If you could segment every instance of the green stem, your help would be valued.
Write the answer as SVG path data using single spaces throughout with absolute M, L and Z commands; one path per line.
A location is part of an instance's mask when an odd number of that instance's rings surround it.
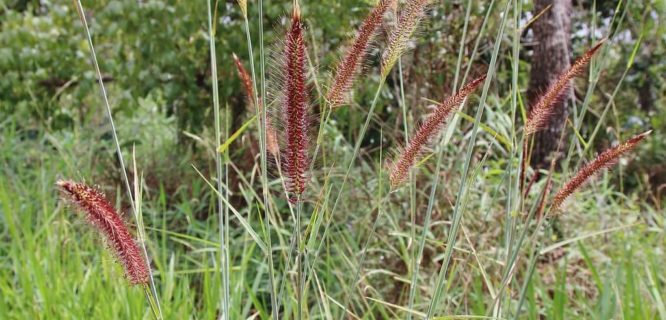
M 228 212 L 223 200 L 223 194 L 217 193 L 220 246 L 220 259 L 221 287 L 220 305 L 221 319 L 228 320 L 230 311 L 230 290 L 229 275 L 230 269 L 228 241 Z M 209 43 L 211 70 L 214 119 L 215 133 L 215 141 L 217 146 L 221 145 L 221 130 L 219 92 L 219 87 L 217 73 L 215 35 L 213 31 L 212 11 L 210 1 L 207 0 L 209 33 Z M 225 175 L 222 165 L 222 156 L 220 152 L 215 152 L 215 158 L 217 185 L 217 190 L 222 190 L 222 186 Z

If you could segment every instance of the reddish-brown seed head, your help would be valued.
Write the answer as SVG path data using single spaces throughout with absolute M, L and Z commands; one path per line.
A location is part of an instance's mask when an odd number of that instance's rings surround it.
M 418 130 L 414 133 L 406 148 L 402 151 L 394 162 L 390 171 L 390 179 L 392 187 L 397 187 L 405 180 L 411 168 L 424 147 L 439 131 L 455 108 L 462 103 L 464 99 L 483 83 L 487 76 L 483 76 L 474 80 L 469 83 L 454 95 L 444 100 L 422 124 Z
M 253 109 L 254 103 L 254 84 L 249 74 L 238 57 L 233 53 L 233 58 L 243 85 L 245 89 L 248 101 L 248 111 L 255 115 L 257 110 Z M 266 148 L 270 154 L 271 154 L 276 158 L 279 153 L 279 147 L 277 142 L 277 138 L 274 127 L 272 125 L 269 118 L 267 118 L 266 129 Z M 262 111 L 263 107 L 262 99 L 258 99 L 259 101 L 258 107 L 259 111 Z
M 84 184 L 65 180 L 59 180 L 57 185 L 65 197 L 77 207 L 86 217 L 89 222 L 96 227 L 103 236 L 123 266 L 127 277 L 132 284 L 146 284 L 149 279 L 149 268 L 139 247 L 128 231 L 127 227 L 119 215 L 110 203 L 101 192 Z
M 572 79 L 583 71 L 597 51 L 599 50 L 605 41 L 605 39 L 596 45 L 573 63 L 569 69 L 558 76 L 557 80 L 552 83 L 546 91 L 538 98 L 536 103 L 531 107 L 527 122 L 525 126 L 525 133 L 529 135 L 533 134 L 545 127 L 553 113 L 553 108 L 558 100 L 566 91 L 569 87 Z
M 400 15 L 396 26 L 389 36 L 388 45 L 383 55 L 381 63 L 381 75 L 384 79 L 388 74 L 394 65 L 407 48 L 408 42 L 414 32 L 415 32 L 420 21 L 425 14 L 426 8 L 430 1 L 431 0 L 409 0 L 405 5 Z
M 358 71 L 361 67 L 371 41 L 382 21 L 384 14 L 394 0 L 381 0 L 378 4 L 366 18 L 360 27 L 352 44 L 348 49 L 344 57 L 338 64 L 332 85 L 327 95 L 327 99 L 332 107 L 336 107 L 345 103 Z
M 249 112 L 255 112 L 252 107 L 254 107 L 254 95 L 253 82 L 249 74 L 245 68 L 240 60 L 235 53 L 232 53 L 233 60 L 237 68 L 238 74 L 243 84 L 243 86 L 246 92 L 248 102 L 247 106 Z
M 306 174 L 309 163 L 308 150 L 309 146 L 308 135 L 309 124 L 308 103 L 308 97 L 306 83 L 306 49 L 303 37 L 303 26 L 300 19 L 300 10 L 295 5 L 290 28 L 285 39 L 285 75 L 283 112 L 283 120 L 285 128 L 285 146 L 283 162 L 288 181 L 287 185 L 290 192 L 299 195 L 304 191 L 307 179 Z
M 637 135 L 615 147 L 606 150 L 600 154 L 591 162 L 582 167 L 558 192 L 553 198 L 552 209 L 555 213 L 559 209 L 563 202 L 586 182 L 591 177 L 606 168 L 608 168 L 616 163 L 622 155 L 632 150 L 651 133 L 651 130 L 638 135 Z

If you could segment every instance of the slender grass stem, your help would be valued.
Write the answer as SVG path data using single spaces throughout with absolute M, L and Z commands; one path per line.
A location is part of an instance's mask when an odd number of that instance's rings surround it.
M 514 235 L 517 223 L 514 213 L 519 210 L 522 211 L 523 197 L 522 189 L 519 188 L 524 182 L 519 180 L 523 175 L 524 166 L 522 164 L 525 160 L 522 155 L 525 154 L 515 147 L 511 149 L 507 166 L 508 177 L 507 182 L 507 192 L 505 222 L 505 248 L 506 264 L 510 263 L 509 259 L 513 245 Z M 518 86 L 518 82 L 520 58 L 520 39 L 521 35 L 520 22 L 522 7 L 522 2 L 517 0 L 513 0 L 513 23 L 512 52 L 511 95 L 511 107 L 510 116 L 512 120 L 511 140 L 513 145 L 517 145 L 517 133 L 516 123 L 518 123 L 517 114 L 519 93 Z M 497 303 L 493 307 L 493 317 L 500 317 L 502 312 L 502 297 L 506 291 L 502 291 L 497 294 L 501 297 L 496 299 Z M 516 152 L 520 152 L 518 155 L 518 171 L 516 177 L 512 174 L 516 168 L 514 168 L 516 156 Z M 516 208 L 516 203 L 519 203 L 520 208 Z
M 262 62 L 262 89 L 261 94 L 257 89 L 257 82 L 253 45 L 248 16 L 244 14 L 244 27 L 248 50 L 248 57 L 252 79 L 254 96 L 249 98 L 254 100 L 257 117 L 257 126 L 259 131 L 260 161 L 261 180 L 262 188 L 263 207 L 266 213 L 264 218 L 266 234 L 266 244 L 268 249 L 267 256 L 269 287 L 271 298 L 272 311 L 274 318 L 278 316 L 277 301 L 277 295 L 275 291 L 275 275 L 272 251 L 273 253 L 271 237 L 269 194 L 267 173 L 266 128 L 265 93 L 263 87 L 263 82 L 265 79 L 263 75 L 263 50 L 260 51 Z M 263 20 L 263 15 L 260 14 L 260 20 Z M 261 101 L 258 96 L 262 95 Z M 263 34 L 263 27 L 260 32 Z
M 376 200 L 377 213 L 370 231 L 361 249 L 361 257 L 360 257 L 350 286 L 354 287 L 359 280 L 362 269 L 366 258 L 369 245 L 375 234 L 382 216 L 384 212 L 383 208 L 383 204 L 388 198 L 388 194 L 382 198 L 383 180 L 379 179 L 378 193 Z M 355 291 L 353 290 L 347 294 L 346 304 L 350 304 L 352 300 Z M 378 177 L 382 177 L 382 170 L 381 164 L 379 167 Z M 380 164 L 382 163 L 383 149 L 380 156 Z M 345 312 L 341 313 L 340 319 L 343 319 Z M 383 141 L 383 133 L 380 139 L 380 141 Z
M 301 224 L 303 205 L 299 195 L 296 211 L 296 223 L 295 232 L 296 236 L 297 256 L 297 279 L 296 283 L 297 287 L 297 319 L 303 319 L 303 300 L 304 288 L 303 267 L 303 263 L 304 255 L 303 251 L 302 234 Z
M 412 242 L 416 234 L 416 189 L 414 185 L 414 171 L 410 169 L 409 176 L 409 188 L 410 210 L 410 241 L 408 242 L 412 249 L 411 254 L 412 264 L 409 270 L 413 273 L 417 270 L 416 263 L 416 247 Z M 404 133 L 405 135 L 405 146 L 409 145 L 409 131 L 407 112 L 407 107 L 405 102 L 404 83 L 402 60 L 402 56 L 398 60 L 398 68 L 400 92 L 400 100 L 399 100 L 402 112 Z M 411 320 L 413 314 L 409 313 L 407 315 L 407 320 Z M 410 289 L 410 301 L 412 301 L 413 297 Z M 374 225 L 373 227 L 373 233 L 374 231 Z
M 221 274 L 220 315 L 220 319 L 226 320 L 230 319 L 230 290 L 229 275 L 230 269 L 228 241 L 228 212 L 225 206 L 222 193 L 217 193 L 220 246 L 220 270 Z M 213 28 L 211 1 L 207 1 L 207 6 L 209 33 L 209 43 L 211 70 L 213 102 L 215 136 L 216 146 L 221 145 L 221 122 L 220 117 L 219 86 L 217 74 L 217 64 L 215 40 L 215 34 Z M 217 186 L 217 190 L 222 190 L 223 181 L 226 175 L 222 165 L 222 156 L 219 152 L 215 152 L 215 159 Z M 225 193 L 228 198 L 228 191 Z
M 75 5 L 86 35 L 86 39 L 90 50 L 91 61 L 94 67 L 100 89 L 101 94 L 109 121 L 121 171 L 121 173 L 130 204 L 136 218 L 140 216 L 134 199 L 132 194 L 132 190 L 127 173 L 125 163 L 112 113 L 110 104 L 97 57 L 90 30 L 85 14 L 84 9 L 80 0 L 76 0 Z M 163 317 L 161 308 L 154 279 L 152 268 L 150 268 L 150 260 L 145 243 L 142 238 L 141 245 L 145 259 L 148 266 L 150 289 L 152 296 L 148 303 L 155 304 L 157 313 L 153 312 L 156 319 L 162 319 Z
M 462 207 L 465 193 L 467 192 L 468 175 L 476 140 L 482 116 L 485 109 L 485 104 L 491 81 L 495 73 L 495 69 L 500 47 L 503 36 L 509 10 L 511 7 L 511 1 L 507 1 L 500 24 L 493 51 L 485 82 L 477 111 L 473 128 L 468 143 L 463 170 L 461 175 L 462 179 L 456 199 L 456 202 L 453 213 L 453 221 L 449 231 L 445 253 L 433 296 L 428 308 L 426 319 L 431 319 L 435 312 L 443 291 L 444 284 L 446 280 L 446 276 L 456 242 L 457 238 L 457 234 L 462 218 L 463 212 Z
M 275 320 L 279 319 L 279 298 L 275 288 L 275 281 L 273 253 L 271 234 L 271 218 L 269 201 L 268 176 L 266 148 L 266 140 L 267 114 L 265 106 L 260 112 L 260 121 L 259 128 L 260 132 L 261 174 L 262 192 L 264 204 L 264 219 L 266 234 L 266 244 L 268 248 L 268 257 L 269 289 L 271 293 L 272 318 Z M 259 43 L 260 70 L 261 86 L 260 91 L 262 103 L 266 103 L 266 80 L 265 59 L 264 36 L 264 26 L 263 22 L 264 16 L 264 5 L 263 0 L 258 0 Z M 253 59 L 252 44 L 249 29 L 249 23 L 245 17 L 246 35 L 248 42 L 248 51 L 250 55 L 251 67 L 253 79 L 256 79 Z M 258 103 L 258 97 L 254 99 Z M 254 81 L 256 87 L 257 81 Z
M 434 203 L 437 186 L 439 183 L 439 172 L 441 168 L 441 163 L 443 156 L 443 149 L 440 149 L 437 153 L 436 163 L 431 190 L 422 233 L 419 240 L 418 249 L 415 246 L 412 265 L 412 273 L 408 301 L 408 310 L 413 310 L 416 297 L 416 290 L 418 286 L 418 276 L 420 269 L 420 261 L 422 257 L 427 233 L 429 229 Z M 453 95 L 457 91 L 460 72 L 465 48 L 461 45 L 459 49 L 454 78 L 452 92 Z M 471 0 L 468 0 L 466 7 L 466 13 L 462 37 L 460 43 L 464 44 L 466 38 L 468 27 L 468 23 L 472 7 Z M 413 229 L 412 239 L 416 239 L 415 234 L 415 226 L 416 222 L 415 215 L 412 219 L 412 231 Z M 442 145 L 448 143 L 448 136 L 444 135 L 438 145 Z M 450 125 L 453 128 L 457 122 L 459 117 L 456 113 Z M 478 41 L 471 55 L 473 59 L 478 47 Z M 411 311 L 406 317 L 409 320 L 413 317 Z M 494 0 L 490 3 L 489 11 L 493 8 Z M 484 26 L 487 19 L 487 15 L 484 21 Z M 463 101 L 461 108 L 466 104 Z M 466 80 L 463 79 L 461 85 Z M 481 31 L 483 32 L 483 25 Z M 469 72 L 469 68 L 466 70 Z

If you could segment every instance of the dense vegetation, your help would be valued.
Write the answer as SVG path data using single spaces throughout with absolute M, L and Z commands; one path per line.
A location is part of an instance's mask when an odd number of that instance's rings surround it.
M 666 318 L 665 211 L 663 205 L 666 176 L 666 1 L 573 1 L 572 58 L 578 57 L 604 38 L 609 38 L 585 72 L 575 80 L 562 164 L 534 179 L 524 196 L 516 191 L 523 126 L 527 117 L 527 90 L 534 39 L 529 27 L 535 15 L 530 1 L 435 1 L 399 61 L 383 81 L 380 64 L 404 1 L 388 10 L 354 87 L 351 103 L 331 110 L 324 98 L 344 48 L 376 0 L 300 1 L 307 55 L 308 90 L 312 114 L 312 153 L 317 152 L 301 201 L 288 201 L 281 168 L 269 153 L 262 166 L 262 130 L 232 58 L 233 52 L 256 77 L 261 97 L 261 68 L 266 65 L 266 108 L 269 119 L 279 119 L 283 44 L 291 22 L 293 1 L 263 0 L 263 30 L 259 24 L 260 0 L 247 3 L 250 47 L 243 13 L 236 1 L 213 1 L 210 13 L 205 1 L 122 1 L 82 1 L 113 115 L 135 202 L 141 214 L 163 319 L 213 319 L 220 316 L 225 288 L 229 290 L 229 318 L 271 318 L 278 299 L 280 318 L 296 318 L 302 296 L 302 318 L 357 319 L 425 318 L 430 309 L 437 316 L 471 315 L 503 318 L 550 318 L 649 319 Z M 124 215 L 132 229 L 138 229 L 121 171 L 114 137 L 100 92 L 84 27 L 72 1 L 0 1 L 0 319 L 151 319 L 152 313 L 140 287 L 129 285 L 116 258 L 101 246 L 102 241 L 68 204 L 60 200 L 55 181 L 66 178 L 98 186 Z M 488 81 L 466 100 L 435 143 L 431 143 L 402 187 L 391 189 L 387 164 L 434 106 L 475 77 L 488 74 Z M 552 177 L 555 191 L 598 153 L 651 128 L 654 132 L 640 145 L 565 201 L 561 212 L 540 220 L 532 216 Z M 218 208 L 228 213 L 229 283 L 223 282 Z M 222 149 L 215 135 L 213 70 L 217 70 Z M 217 176 L 216 156 L 221 156 L 223 176 Z M 216 44 L 216 63 L 211 63 L 211 39 Z M 300 271 L 305 273 L 303 292 L 299 292 Z M 215 187 L 225 198 L 220 207 Z M 259 47 L 263 36 L 265 55 Z M 264 198 L 263 173 L 267 175 Z

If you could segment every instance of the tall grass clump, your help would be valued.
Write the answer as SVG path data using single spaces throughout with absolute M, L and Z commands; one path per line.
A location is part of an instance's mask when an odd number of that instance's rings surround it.
M 197 139 L 207 148 L 214 144 L 220 152 L 203 160 L 209 167 L 201 170 L 192 165 L 206 185 L 180 183 L 170 195 L 157 179 L 159 204 L 150 208 L 154 225 L 149 229 L 161 238 L 155 260 L 150 260 L 143 239 L 142 208 L 136 169 L 132 194 L 111 109 L 82 7 L 78 7 L 87 35 L 122 172 L 139 233 L 136 241 L 121 215 L 98 189 L 65 179 L 56 183 L 63 196 L 77 208 L 103 237 L 121 265 L 130 284 L 143 286 L 155 318 L 162 319 L 150 265 L 154 265 L 168 310 L 178 309 L 178 294 L 191 297 L 194 318 L 196 307 L 207 311 L 205 318 L 292 319 L 422 319 L 464 318 L 519 319 L 525 300 L 535 309 L 551 296 L 530 280 L 553 233 L 550 222 L 561 217 L 565 201 L 595 175 L 618 161 L 648 137 L 650 130 L 604 151 L 566 180 L 559 178 L 553 160 L 545 182 L 536 174 L 525 192 L 523 187 L 532 139 L 551 119 L 556 102 L 571 88 L 573 78 L 584 72 L 601 50 L 604 40 L 590 48 L 550 85 L 518 120 L 522 107 L 520 63 L 522 1 L 508 1 L 499 13 L 493 0 L 482 8 L 488 12 L 482 21 L 471 18 L 475 1 L 465 1 L 466 15 L 454 76 L 416 68 L 433 66 L 415 49 L 414 65 L 403 68 L 403 56 L 414 40 L 414 35 L 429 11 L 430 0 L 376 0 L 334 66 L 319 65 L 334 53 L 319 49 L 320 34 L 306 28 L 310 11 L 294 0 L 291 12 L 281 20 L 285 32 L 266 33 L 275 38 L 279 62 L 266 80 L 263 23 L 277 17 L 264 16 L 264 1 L 237 0 L 247 41 L 247 52 L 242 59 L 228 51 L 219 56 L 232 71 L 219 69 L 216 43 L 226 18 L 218 18 L 218 1 L 207 2 L 206 59 L 203 73 L 211 101 L 206 110 L 212 128 Z M 221 74 L 237 74 L 245 100 L 235 111 L 250 112 L 249 119 L 230 136 L 236 112 L 224 112 L 225 92 Z M 451 89 L 422 121 L 413 121 L 419 102 L 448 85 Z M 351 94 L 364 66 L 377 74 L 368 77 L 374 91 Z M 507 72 L 502 53 L 513 24 L 511 70 Z M 583 141 L 587 131 L 575 129 L 575 137 L 585 145 L 575 157 L 585 159 L 591 141 Z M 381 38 L 383 20 L 395 6 L 397 19 Z M 242 134 L 252 134 L 250 151 L 231 143 Z M 491 46 L 481 45 L 491 25 L 497 33 Z M 353 119 L 348 126 L 338 124 L 336 111 Z M 387 162 L 384 150 L 386 144 L 399 146 Z M 382 56 L 369 57 L 376 40 Z M 498 24 L 486 24 L 489 16 L 498 13 Z M 259 35 L 257 58 L 251 36 Z M 340 106 L 360 104 L 359 110 L 343 110 Z M 311 119 L 319 106 L 322 113 L 321 121 Z M 566 181 L 557 192 L 553 190 L 554 181 Z M 468 31 L 477 37 L 470 51 Z M 465 108 L 466 101 L 478 99 L 478 105 Z M 510 94 L 503 93 L 508 87 L 502 81 L 511 78 Z M 318 74 L 319 69 L 333 70 L 331 76 Z M 246 132 L 256 122 L 258 134 Z M 447 17 L 436 7 L 432 16 Z M 431 56 L 451 52 L 447 46 Z M 486 75 L 466 78 L 481 69 Z M 404 136 L 404 147 L 392 138 Z M 417 77 L 413 87 L 402 82 Z M 267 152 L 277 165 L 267 165 Z M 583 237 L 554 244 L 564 246 Z M 257 135 L 261 154 L 255 154 Z M 541 188 L 538 197 L 529 190 Z M 433 148 L 433 158 L 423 156 Z M 459 3 L 443 5 L 459 9 Z M 428 75 L 439 79 L 429 84 Z M 248 162 L 237 166 L 234 159 Z M 440 64 L 449 67 L 449 59 Z

